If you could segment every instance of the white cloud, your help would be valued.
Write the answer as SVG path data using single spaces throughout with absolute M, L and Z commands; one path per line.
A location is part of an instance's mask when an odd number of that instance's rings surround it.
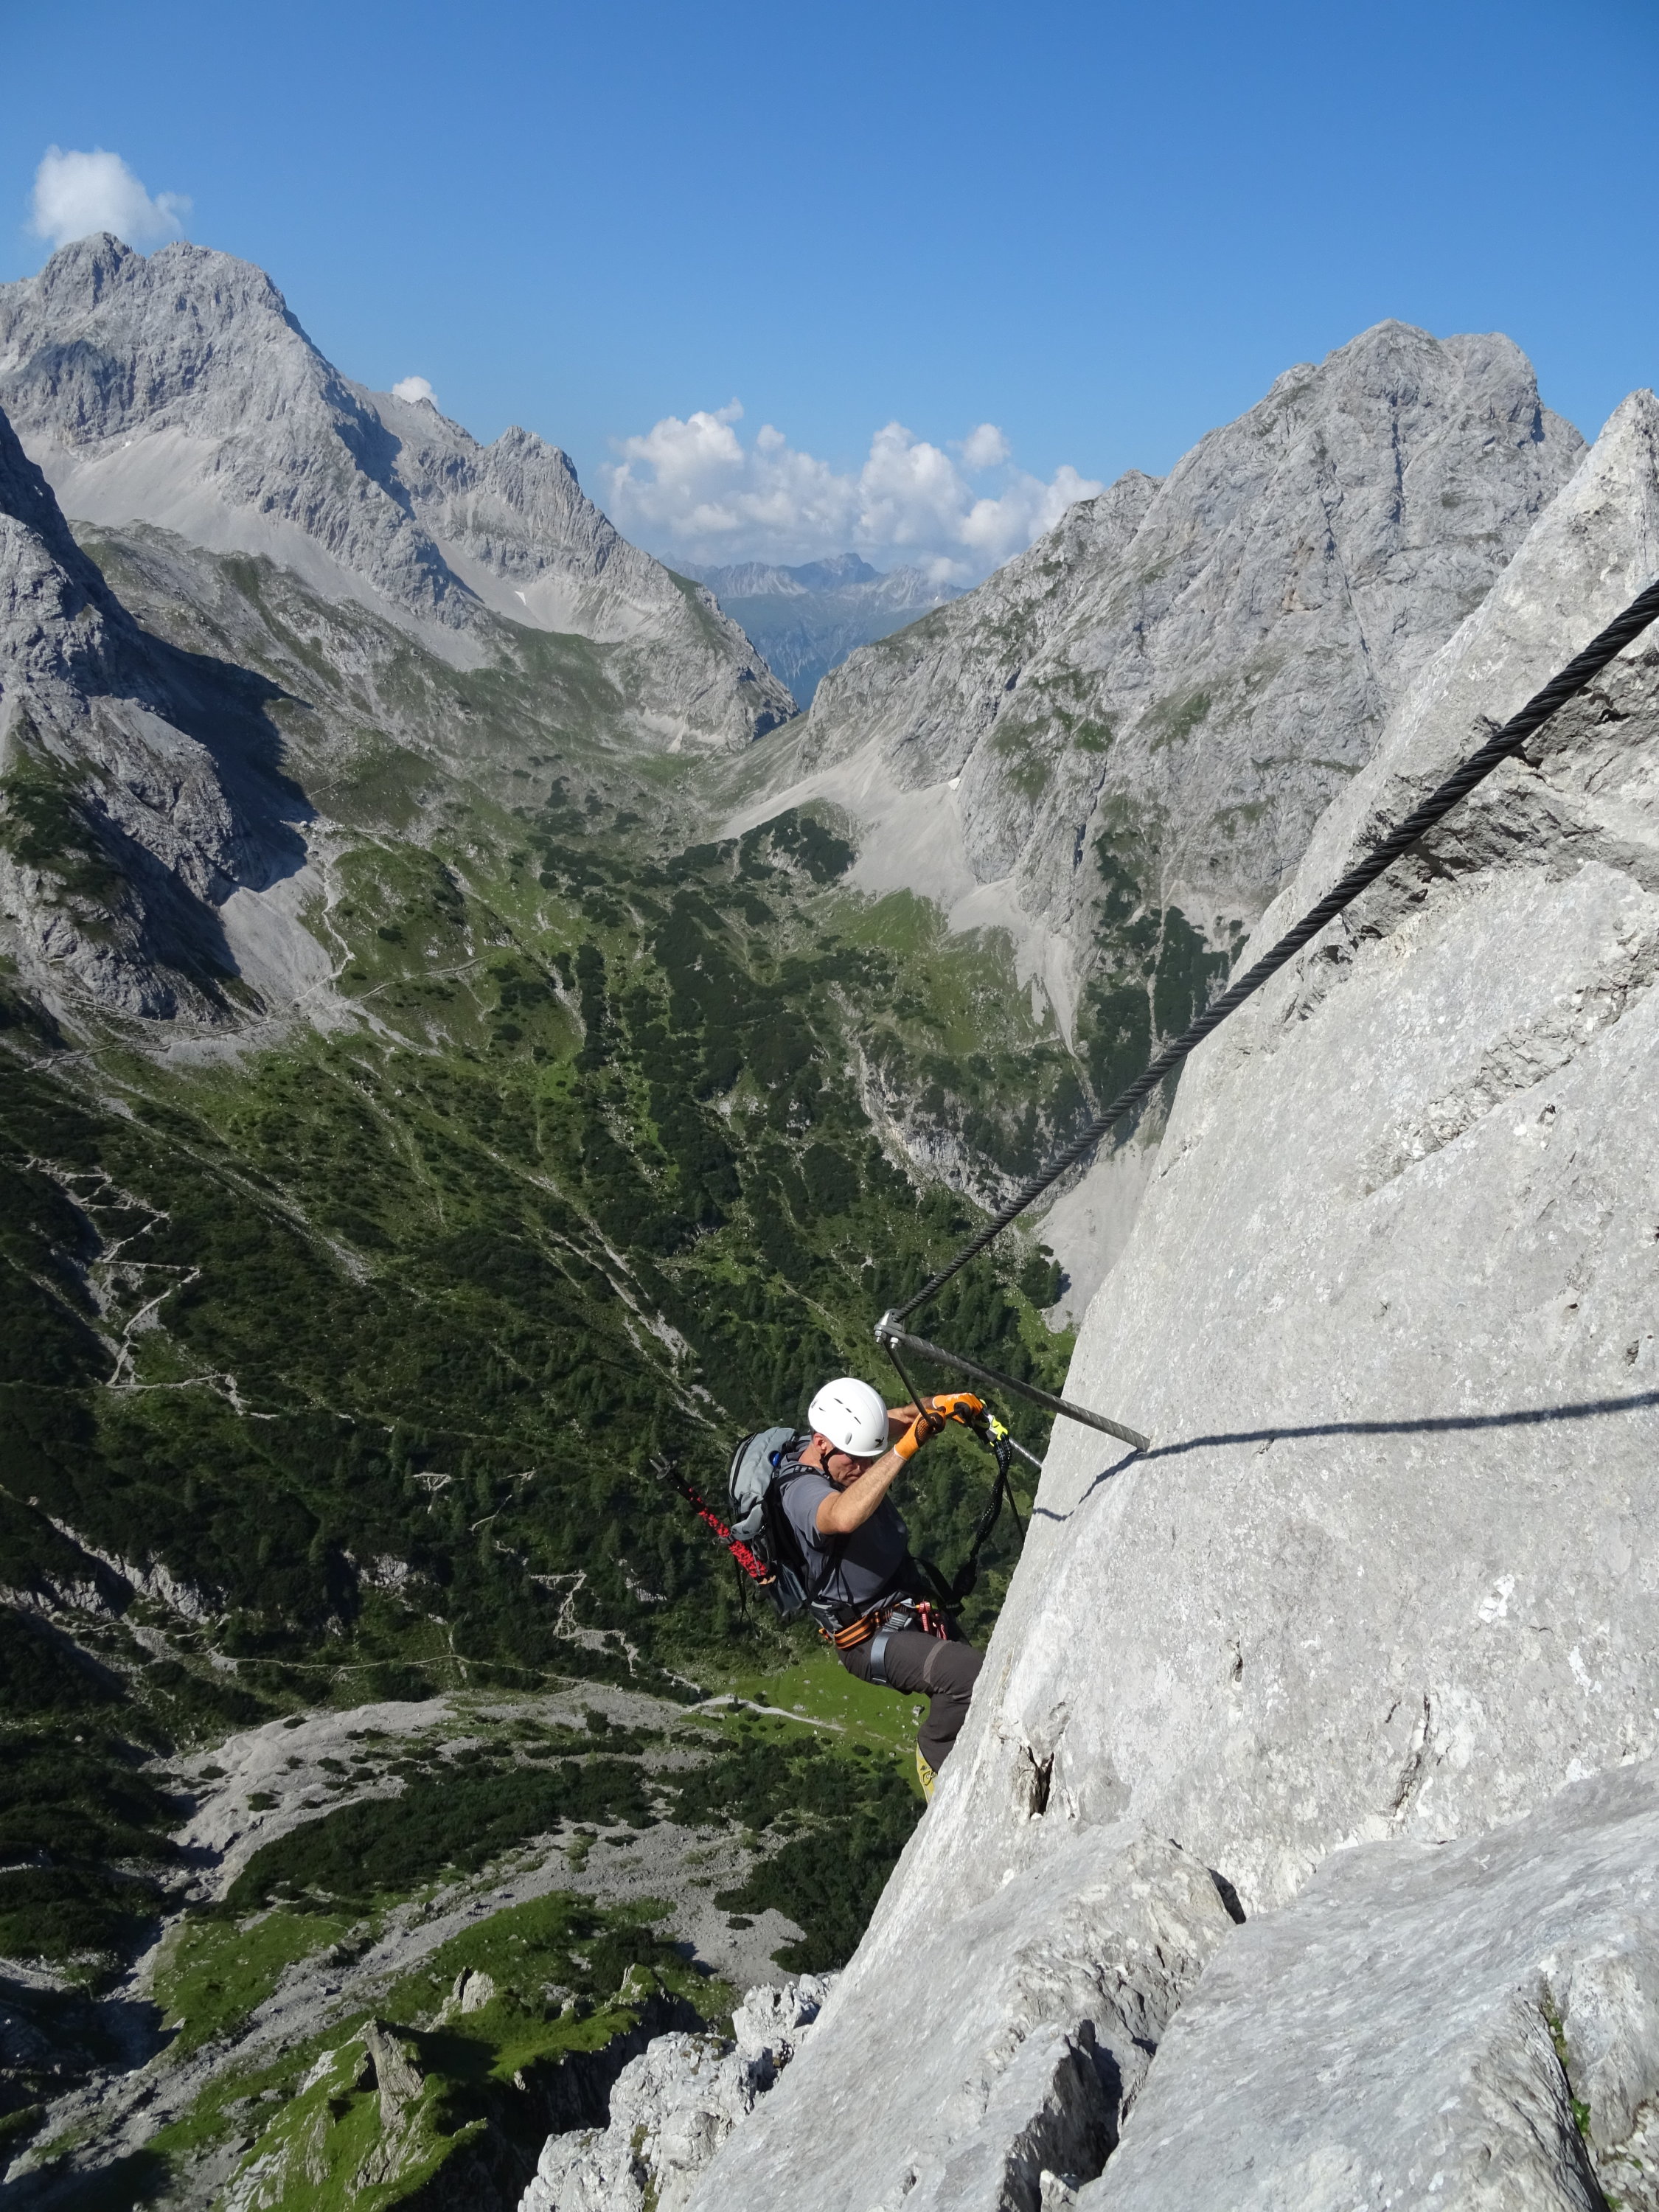
M 1012 467 L 1009 441 L 998 426 L 982 422 L 949 450 L 919 439 L 896 421 L 876 432 L 860 469 L 845 473 L 797 448 L 774 425 L 763 424 L 746 447 L 735 428 L 744 411 L 735 399 L 721 409 L 660 419 L 649 431 L 619 441 L 620 461 L 604 469 L 609 511 L 620 528 L 668 553 L 713 562 L 753 559 L 796 562 L 846 550 L 922 565 L 936 580 L 977 578 L 1025 547 L 1075 501 L 1103 489 L 1066 464 L 1048 483 Z
M 994 424 L 985 422 L 977 426 L 957 447 L 964 466 L 973 471 L 1005 464 L 1011 457 L 1011 447 L 1003 432 Z
M 152 198 L 119 155 L 97 149 L 91 152 L 65 151 L 53 144 L 38 166 L 33 194 L 31 229 L 57 247 L 90 234 L 108 230 L 134 246 L 179 237 L 191 206 L 188 197 L 166 191 Z
M 406 403 L 413 404 L 424 400 L 436 407 L 436 396 L 431 383 L 422 376 L 412 375 L 398 380 L 391 387 L 392 396 Z

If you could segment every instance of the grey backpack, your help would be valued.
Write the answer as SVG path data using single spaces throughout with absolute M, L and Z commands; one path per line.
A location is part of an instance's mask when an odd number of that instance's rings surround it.
M 773 1572 L 767 1590 L 782 1621 L 793 1621 L 811 1606 L 818 1593 L 808 1583 L 809 1571 L 798 1539 L 779 1503 L 778 1463 L 807 1439 L 805 1433 L 787 1426 L 773 1426 L 751 1434 L 737 1444 L 727 1471 L 732 1535 L 746 1544 Z M 819 1582 L 825 1580 L 836 1564 L 832 1555 Z

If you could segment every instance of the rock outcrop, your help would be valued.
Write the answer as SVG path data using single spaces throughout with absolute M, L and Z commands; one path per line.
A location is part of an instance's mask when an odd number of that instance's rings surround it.
M 220 910 L 238 889 L 261 893 L 302 866 L 307 802 L 281 771 L 279 737 L 265 710 L 275 688 L 246 671 L 177 651 L 142 632 L 76 544 L 44 478 L 0 415 L 0 932 L 27 976 L 52 999 L 65 973 L 108 1010 L 152 1018 L 230 1019 L 236 967 Z
M 980 1869 L 973 1896 L 936 1910 L 926 1929 L 911 1921 L 902 1949 L 884 1948 L 873 1972 L 854 1969 L 811 2044 L 763 2110 L 727 2147 L 694 2201 L 702 2212 L 740 2205 L 830 2212 L 831 2208 L 905 2205 L 908 2212 L 1036 2212 L 1045 2173 L 1097 2173 L 1117 2140 L 1167 2022 L 1233 1923 L 1220 1887 L 1198 1860 L 1133 1824 L 1072 1826 L 1051 1850 L 1016 1846 Z M 858 1961 L 874 1963 L 868 1937 Z
M 1650 2212 L 1659 2204 L 1659 1769 L 1650 1761 L 1571 1787 L 1532 1815 L 1462 1844 L 1377 1844 L 1332 1856 L 1293 1904 L 1246 1927 L 1212 1964 L 1171 2029 L 1117 2158 L 1076 2200 L 1092 2212 L 1316 2212 L 1353 2205 L 1510 2206 L 1533 2212 Z
M 0 401 L 71 518 L 100 524 L 151 523 L 214 550 L 267 555 L 292 568 L 325 598 L 358 598 L 467 665 L 491 658 L 487 612 L 613 647 L 646 742 L 740 747 L 793 714 L 793 701 L 708 594 L 627 543 L 585 495 L 566 455 L 518 428 L 483 447 L 430 404 L 372 393 L 342 376 L 315 349 L 264 272 L 230 256 L 178 242 L 146 258 L 106 234 L 63 247 L 37 276 L 0 288 Z
M 1206 1046 L 1188 1066 L 1127 1250 L 1089 1312 L 1068 1390 L 1150 1431 L 1151 1451 L 1110 1462 L 1092 1434 L 1060 1424 L 969 1726 L 817 2039 L 785 2087 L 716 2163 L 697 2202 L 704 2212 L 860 2212 L 896 2199 L 890 2141 L 942 2142 L 940 2081 L 984 2068 L 983 1985 L 1073 1911 L 1075 1856 L 1102 1836 L 1141 1827 L 1219 1875 L 1252 1916 L 1285 1905 L 1340 1845 L 1474 1837 L 1586 1776 L 1659 1751 L 1659 1653 L 1651 1632 L 1659 1567 L 1659 1229 L 1651 1168 L 1659 1147 L 1659 642 L 1644 640 Z M 1408 684 L 1374 758 L 1322 819 L 1297 875 L 1260 924 L 1264 943 L 1659 572 L 1659 402 L 1627 400 L 1479 608 Z M 884 2122 L 809 2193 L 798 2181 L 806 2118 L 851 2096 L 901 1985 L 918 2028 L 878 2078 Z M 1035 2207 L 1031 2190 L 994 2184 L 991 2150 L 939 2201 Z M 1027 1901 L 994 1949 L 959 1936 L 1023 1884 Z M 998 2120 L 1004 2148 L 1046 2108 L 1036 2095 Z M 1058 2002 L 1032 2018 L 1024 2041 L 1065 2027 Z M 1154 1874 L 1146 1911 L 1172 1893 Z
M 779 1988 L 763 1984 L 750 1990 L 733 2014 L 732 2039 L 678 2032 L 658 2037 L 623 2069 L 611 2089 L 608 2125 L 601 2130 L 577 2130 L 549 2137 L 519 2212 L 683 2212 L 696 2179 L 729 2135 L 776 2081 L 806 2039 L 838 1977 L 805 1975 Z

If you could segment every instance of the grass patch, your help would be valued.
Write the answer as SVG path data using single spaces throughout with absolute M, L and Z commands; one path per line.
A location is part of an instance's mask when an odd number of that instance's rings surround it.
M 288 1967 L 334 1942 L 352 1923 L 343 1917 L 275 1910 L 244 1924 L 216 1918 L 187 1917 L 168 1937 L 156 1965 L 153 1986 L 155 2001 L 164 2008 L 166 2026 L 177 2030 L 169 2050 L 179 2057 L 217 2039 L 231 2035 L 276 1988 Z
M 729 1987 L 689 1967 L 676 1948 L 656 1931 L 669 1906 L 654 1901 L 606 1909 L 577 1895 L 558 1893 L 504 1910 L 447 1942 L 396 1984 L 386 2001 L 393 2017 L 430 2025 L 446 2014 L 448 2031 L 488 2056 L 472 2060 L 493 2078 L 509 2081 L 516 2069 L 556 2050 L 573 2047 L 571 2036 L 583 2027 L 580 2048 L 595 2048 L 593 2019 L 639 2002 L 659 1986 L 684 1996 L 711 2020 L 731 2008 Z M 465 2014 L 454 2010 L 455 1984 L 465 1974 L 488 1975 L 495 1990 L 488 2003 Z
M 889 1690 L 861 1681 L 826 1653 L 814 1652 L 784 1668 L 769 1673 L 738 1674 L 723 1680 L 725 1692 L 797 1715 L 803 1723 L 828 1723 L 837 1728 L 848 1747 L 860 1744 L 892 1755 L 902 1765 L 912 1761 L 915 1729 L 911 1701 Z
M 677 1949 L 655 1933 L 662 1906 L 600 1907 L 587 1899 L 558 1893 L 508 1909 L 452 1938 L 392 1987 L 377 2028 L 355 2012 L 267 2068 L 229 2072 L 209 2086 L 187 2115 L 153 2139 L 161 2172 L 239 2127 L 261 2130 L 240 2171 L 270 2206 L 385 2208 L 404 2202 L 455 2160 L 467 2159 L 471 2189 L 482 2157 L 496 2192 L 514 2202 L 527 2181 L 549 2127 L 571 2118 L 567 2062 L 598 2056 L 601 2063 L 586 2101 L 602 2103 L 603 2086 L 621 2061 L 603 2057 L 617 2037 L 636 2028 L 643 2009 L 672 1991 L 684 2024 L 729 2012 L 732 1992 L 685 1966 Z M 367 2037 L 372 2032 L 400 2056 L 397 2118 L 387 2127 L 368 2063 Z M 462 1975 L 489 1976 L 487 2001 L 460 2012 L 454 1985 Z

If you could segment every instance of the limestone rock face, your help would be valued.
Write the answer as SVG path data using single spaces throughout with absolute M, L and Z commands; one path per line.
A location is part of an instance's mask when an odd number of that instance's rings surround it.
M 1085 986 L 1154 988 L 1125 932 L 1148 916 L 1156 939 L 1175 908 L 1209 945 L 1226 947 L 1232 922 L 1254 921 L 1300 856 L 1315 819 L 1373 750 L 1385 719 L 1419 671 L 1482 597 L 1583 452 L 1577 432 L 1541 407 L 1530 364 L 1504 337 L 1433 337 L 1386 322 L 1327 357 L 1288 371 L 1248 414 L 1204 438 L 1163 483 L 1131 471 L 963 599 L 854 656 L 825 678 L 789 755 L 793 796 L 822 789 L 866 821 L 865 878 L 934 890 L 967 922 L 1006 921 L 1022 935 L 1068 1027 Z
M 1334 2206 L 1436 2203 L 1589 2212 L 1607 2202 L 1643 2212 L 1659 2203 L 1659 1773 L 1652 1761 L 1571 1787 L 1531 1816 L 1449 1847 L 1396 1841 L 1334 1855 L 1291 1905 L 1247 1926 L 1212 1963 L 1170 2032 L 1118 2154 L 1077 2201 L 1094 2212 L 1327 2212 Z
M 1476 1837 L 1586 1776 L 1659 1751 L 1659 1227 L 1652 1165 L 1659 1147 L 1659 643 L 1644 640 L 1193 1058 L 1126 1250 L 1087 1316 L 1067 1391 L 1152 1432 L 1146 1455 L 1109 1460 L 1095 1434 L 1058 1425 L 1023 1557 L 994 1635 L 969 1723 L 822 2030 L 788 2084 L 711 2170 L 702 2206 L 867 2209 L 890 2190 L 888 2138 L 924 2128 L 940 2106 L 940 2049 L 971 2066 L 984 1987 L 1024 1942 L 1043 1938 L 1078 1891 L 1073 1855 L 1123 1824 L 1144 1826 L 1227 1881 L 1252 1916 L 1285 1904 L 1340 1844 Z M 1480 605 L 1407 686 L 1372 762 L 1341 793 L 1257 934 L 1267 944 L 1374 839 L 1659 573 L 1659 403 L 1641 392 L 1624 404 Z M 901 1963 L 917 2017 L 945 2024 L 878 2076 L 889 2121 L 817 2196 L 789 2179 L 811 2114 L 856 2078 L 860 2048 L 883 2033 Z M 1023 1881 L 1027 1905 L 995 1944 L 957 1939 Z M 1027 2031 L 1066 2025 L 1058 2002 Z
M 697 2177 L 731 2131 L 774 2086 L 811 2031 L 838 1977 L 806 1975 L 780 1988 L 762 1986 L 750 1991 L 733 2015 L 733 2040 L 679 2032 L 658 2037 L 622 2071 L 611 2090 L 609 2126 L 603 2130 L 576 2130 L 549 2138 L 520 2212 L 684 2212 Z
M 792 714 L 794 702 L 709 595 L 627 543 L 585 495 L 566 455 L 518 428 L 485 448 L 425 401 L 409 404 L 349 383 L 316 350 L 265 274 L 233 257 L 178 242 L 146 258 L 106 234 L 64 246 L 37 276 L 0 288 L 0 402 L 72 518 L 110 525 L 148 521 L 215 550 L 270 554 L 328 597 L 354 596 L 402 620 L 453 659 L 472 664 L 488 658 L 484 611 L 617 647 L 647 739 L 738 747 Z
M 304 799 L 281 774 L 279 736 L 264 711 L 272 687 L 249 673 L 175 651 L 141 631 L 75 543 L 48 486 L 0 415 L 0 935 L 49 1001 L 65 972 L 108 1009 L 139 1017 L 223 1021 L 233 1011 L 224 991 L 234 971 L 218 911 L 237 888 L 264 891 L 303 864 Z
M 1176 1845 L 1125 1824 L 1071 1828 L 1053 1853 L 1014 1847 L 986 1868 L 966 1910 L 940 1905 L 926 1929 L 878 1919 L 813 2040 L 763 2109 L 727 2146 L 692 2202 L 697 2212 L 745 2205 L 844 2212 L 903 2204 L 908 2212 L 1036 2210 L 1045 2173 L 1097 2172 L 1140 2087 L 1166 2022 L 1232 1923 L 1213 1877 Z

